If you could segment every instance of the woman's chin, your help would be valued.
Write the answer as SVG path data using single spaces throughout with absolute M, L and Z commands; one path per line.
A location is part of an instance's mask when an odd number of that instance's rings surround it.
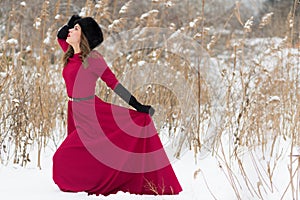
M 66 41 L 70 46 L 71 44 L 71 42 L 69 40 L 69 36 L 66 40 Z

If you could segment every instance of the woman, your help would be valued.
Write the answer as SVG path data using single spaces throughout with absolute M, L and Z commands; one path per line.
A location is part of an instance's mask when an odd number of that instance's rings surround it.
M 63 59 L 64 63 L 63 76 L 69 98 L 68 105 L 68 135 L 53 156 L 53 180 L 62 191 L 73 192 L 85 191 L 89 194 L 108 195 L 121 191 L 136 194 L 178 194 L 182 189 L 164 151 L 158 135 L 150 116 L 154 114 L 154 109 L 150 106 L 140 104 L 119 82 L 105 62 L 103 58 L 94 48 L 101 44 L 103 40 L 102 30 L 93 18 L 89 17 L 82 18 L 74 14 L 67 24 L 58 31 L 58 42 L 65 53 Z M 99 77 L 115 92 L 137 111 L 104 102 L 95 95 L 96 82 Z

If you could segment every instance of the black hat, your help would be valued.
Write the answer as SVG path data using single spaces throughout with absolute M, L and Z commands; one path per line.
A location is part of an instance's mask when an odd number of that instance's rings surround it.
M 103 34 L 101 29 L 97 22 L 91 17 L 85 17 L 76 21 L 75 24 L 79 24 L 81 28 L 82 32 L 86 37 L 88 41 L 90 49 L 94 49 L 94 48 L 102 43 L 103 39 Z

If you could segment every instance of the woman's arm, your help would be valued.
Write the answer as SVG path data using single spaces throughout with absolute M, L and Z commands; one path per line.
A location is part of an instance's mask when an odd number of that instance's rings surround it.
M 117 94 L 126 102 L 131 106 L 135 108 L 137 111 L 147 113 L 151 115 L 152 116 L 154 114 L 155 110 L 149 105 L 143 105 L 139 102 L 137 100 L 122 84 L 118 83 L 114 89 L 114 92 Z
M 117 79 L 115 75 L 108 66 L 103 58 L 100 54 L 95 51 L 93 51 L 88 59 L 88 63 L 91 70 L 99 76 L 106 84 L 109 87 L 119 96 L 127 103 L 138 111 L 150 114 L 151 116 L 153 115 L 155 111 L 152 107 L 148 105 L 144 105 L 137 101 L 137 100 Z
M 148 105 L 144 105 L 139 102 L 124 86 L 120 83 L 119 82 L 113 73 L 107 65 L 106 68 L 106 69 L 102 75 L 101 78 L 111 89 L 127 103 L 138 111 L 150 114 L 151 116 L 153 115 L 155 111 L 152 107 Z
M 66 41 L 67 40 L 61 39 L 58 38 L 57 40 L 60 46 L 65 53 L 68 49 L 69 45 Z

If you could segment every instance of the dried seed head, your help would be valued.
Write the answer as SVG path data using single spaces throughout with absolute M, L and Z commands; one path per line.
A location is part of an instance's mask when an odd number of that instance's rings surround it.
M 169 0 L 164 3 L 165 7 L 169 8 L 175 5 L 174 4 L 172 1 Z
M 33 25 L 36 30 L 40 30 L 39 29 L 41 25 L 41 18 L 37 17 L 35 20 L 35 21 Z
M 259 27 L 261 28 L 265 26 L 271 22 L 272 17 L 274 13 L 272 12 L 265 14 L 262 18 L 261 23 L 260 21 Z
M 140 18 L 141 20 L 145 20 L 149 18 L 154 18 L 158 15 L 159 11 L 154 9 L 155 10 L 150 10 L 149 12 L 142 14 Z
M 8 40 L 7 39 L 6 43 L 12 46 L 14 46 L 18 45 L 18 40 L 13 38 Z
M 289 26 L 291 29 L 294 25 L 294 21 L 295 20 L 291 19 L 289 21 Z
M 216 35 L 213 35 L 211 38 L 211 42 L 210 40 L 209 44 L 207 44 L 207 49 L 210 50 L 214 47 L 217 41 L 217 39 Z
M 131 0 L 129 1 L 122 6 L 119 12 L 119 14 L 124 14 L 128 12 L 128 10 L 132 3 L 132 1 Z
M 198 17 L 193 20 L 194 21 L 189 22 L 189 27 L 192 28 L 197 27 L 202 20 L 202 18 L 200 17 Z
M 251 29 L 253 25 L 253 21 L 254 17 L 252 16 L 251 15 L 250 19 L 248 19 L 244 26 L 244 31 L 247 32 L 251 32 L 252 29 Z
M 113 23 L 108 26 L 108 29 L 111 31 L 117 31 L 117 32 L 121 30 L 123 28 L 126 21 L 126 19 L 124 18 L 119 18 L 121 19 L 114 20 Z
M 170 23 L 169 27 L 170 29 L 175 31 L 176 30 L 176 26 L 175 23 Z

